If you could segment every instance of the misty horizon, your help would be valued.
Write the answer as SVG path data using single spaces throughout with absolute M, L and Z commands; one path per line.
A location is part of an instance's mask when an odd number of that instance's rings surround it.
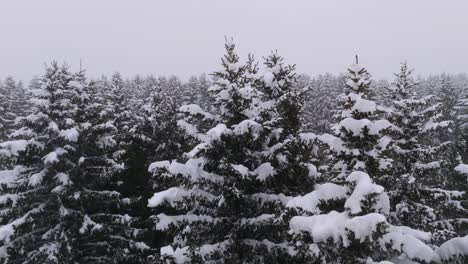
M 225 36 L 231 36 L 235 39 L 242 59 L 252 52 L 257 58 L 268 55 L 270 51 L 277 50 L 289 63 L 296 64 L 298 72 L 310 75 L 345 72 L 347 66 L 354 62 L 354 55 L 358 54 L 362 63 L 376 79 L 390 79 L 398 69 L 401 62 L 405 60 L 416 70 L 416 74 L 424 76 L 446 72 L 454 74 L 468 72 L 468 53 L 464 51 L 468 44 L 468 39 L 464 33 L 468 20 L 464 13 L 468 4 L 463 1 L 452 1 L 448 4 L 437 1 L 394 1 L 387 3 L 375 3 L 369 0 L 354 2 L 336 1 L 324 3 L 297 2 L 293 5 L 277 1 L 237 1 L 235 5 L 217 1 L 162 3 L 164 2 L 142 1 L 136 6 L 122 1 L 85 1 L 66 3 L 54 0 L 38 2 L 30 1 L 4 3 L 0 5 L 2 11 L 0 33 L 4 37 L 0 45 L 0 79 L 10 75 L 25 81 L 36 75 L 41 75 L 44 64 L 54 60 L 67 63 L 75 70 L 79 68 L 80 60 L 90 76 L 94 78 L 117 71 L 128 77 L 138 75 L 175 75 L 185 79 L 191 76 L 215 71 L 220 60 Z

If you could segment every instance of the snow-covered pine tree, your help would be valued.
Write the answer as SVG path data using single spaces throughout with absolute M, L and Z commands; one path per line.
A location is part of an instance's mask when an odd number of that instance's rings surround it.
M 464 192 L 446 190 L 448 177 L 447 172 L 440 171 L 446 162 L 442 159 L 446 156 L 442 154 L 447 147 L 448 142 L 440 141 L 439 134 L 446 134 L 445 130 L 450 125 L 449 121 L 441 121 L 441 104 L 432 104 L 431 97 L 416 98 L 414 90 L 417 84 L 412 77 L 412 70 L 403 62 L 400 71 L 396 76 L 392 89 L 393 107 L 389 114 L 389 119 L 398 129 L 392 138 L 389 157 L 393 160 L 392 172 L 381 182 L 390 194 L 392 218 L 392 223 L 408 226 L 433 233 L 434 243 L 439 245 L 451 237 L 456 236 L 460 229 L 459 225 L 463 222 L 463 215 L 466 211 L 459 202 Z
M 23 86 L 21 82 L 16 82 L 12 76 L 7 76 L 2 85 L 0 85 L 0 95 L 1 99 L 0 102 L 0 140 L 6 140 L 8 136 L 12 131 L 14 127 L 15 119 L 20 116 L 24 116 L 29 106 L 27 96 Z
M 222 59 L 222 64 L 223 70 L 215 72 L 212 74 L 214 81 L 213 85 L 209 89 L 210 92 L 214 94 L 215 101 L 214 105 L 218 110 L 227 127 L 236 124 L 245 119 L 248 118 L 251 113 L 249 108 L 251 105 L 251 99 L 247 93 L 244 97 L 242 91 L 250 92 L 249 88 L 242 90 L 240 89 L 245 87 L 247 79 L 246 76 L 248 65 L 242 65 L 239 57 L 235 51 L 235 45 L 228 41 L 225 46 L 226 53 Z
M 328 144 L 336 165 L 327 173 L 332 175 L 322 178 L 331 180 L 316 185 L 314 191 L 290 199 L 287 206 L 295 210 L 298 215 L 293 217 L 289 224 L 296 243 L 303 253 L 314 256 L 317 263 L 373 263 L 399 257 L 425 263 L 438 260 L 438 256 L 424 242 L 430 239 L 430 234 L 402 226 L 393 226 L 386 220 L 390 207 L 388 197 L 382 186 L 375 184 L 372 178 L 389 162 L 380 155 L 389 140 L 388 136 L 382 136 L 383 130 L 395 128 L 386 120 L 377 120 L 377 105 L 367 97 L 369 82 L 368 74 L 364 67 L 357 64 L 350 66 L 346 83 L 347 89 L 342 98 L 340 113 L 341 120 L 335 127 L 336 136 L 326 134 L 317 136 L 318 140 Z M 419 247 L 419 251 L 412 251 L 411 246 Z
M 147 206 L 148 200 L 154 193 L 152 186 L 153 181 L 158 183 L 159 179 L 151 179 L 151 174 L 148 170 L 148 167 L 152 161 L 166 159 L 172 160 L 180 156 L 184 150 L 189 150 L 186 146 L 190 141 L 184 139 L 184 135 L 177 124 L 178 110 L 177 100 L 167 87 L 155 87 L 151 97 L 152 99 L 150 104 L 144 106 L 140 114 L 144 119 L 138 122 L 131 130 L 131 135 L 128 139 L 123 156 L 124 167 L 121 173 L 122 184 L 119 189 L 126 197 L 130 198 L 128 206 L 129 210 L 129 214 L 133 216 L 135 220 L 135 226 L 144 230 L 143 235 L 144 242 L 153 248 L 157 248 L 157 245 L 160 234 L 155 234 L 151 231 L 153 228 L 152 221 L 147 221 L 151 215 L 150 208 Z
M 23 127 L 13 134 L 18 140 L 5 143 L 22 146 L 22 151 L 15 153 L 18 166 L 11 171 L 1 172 L 8 177 L 2 179 L 2 192 L 5 206 L 2 230 L 2 258 L 10 263 L 142 263 L 145 255 L 141 253 L 149 248 L 139 240 L 142 232 L 132 226 L 134 219 L 126 213 L 128 200 L 116 191 L 120 183 L 116 172 L 120 166 L 113 158 L 116 128 L 112 124 L 112 120 L 103 110 L 106 106 L 101 104 L 93 85 L 87 83 L 84 73 L 70 74 L 66 67 L 60 67 L 54 62 L 46 71 L 39 90 L 34 91 L 36 108 L 33 114 L 19 120 Z
M 76 233 L 79 242 L 74 250 L 78 253 L 74 258 L 79 263 L 144 263 L 145 257 L 149 247 L 142 241 L 145 234 L 138 226 L 139 219 L 132 214 L 131 207 L 133 201 L 122 192 L 122 186 L 126 183 L 122 174 L 124 164 L 119 164 L 114 155 L 119 149 L 115 139 L 118 131 L 113 124 L 113 116 L 106 113 L 106 107 L 93 82 L 88 82 L 82 71 L 74 76 L 78 86 L 82 86 L 86 93 L 81 107 L 82 111 L 79 116 L 81 131 L 81 135 L 79 143 L 79 148 L 81 155 L 78 168 L 80 174 L 75 182 L 79 182 L 79 187 L 73 195 L 81 198 L 72 203 L 75 210 L 80 211 L 82 222 L 79 229 Z
M 465 192 L 463 200 L 460 205 L 468 209 L 468 138 L 468 92 L 464 86 L 463 88 L 456 106 L 457 115 L 455 128 L 458 129 L 458 137 L 455 138 L 456 151 L 460 158 L 461 164 L 459 164 L 453 169 L 457 174 L 454 175 L 454 183 L 456 183 L 455 189 L 456 188 Z M 437 252 L 445 263 L 466 263 L 468 260 L 468 234 L 468 211 L 465 211 L 465 220 L 461 221 L 461 227 L 458 231 L 460 237 L 453 238 L 442 244 L 437 250 Z
M 437 101 L 441 103 L 441 110 L 442 120 L 446 120 L 453 121 L 456 119 L 456 106 L 460 96 L 461 90 L 453 84 L 451 76 L 447 74 L 442 74 L 440 78 L 440 87 L 436 95 Z
M 298 113 L 291 102 L 297 102 L 290 90 L 294 85 L 294 75 L 293 68 L 283 64 L 279 56 L 274 55 L 275 63 L 270 56 L 265 62 L 267 77 L 259 76 L 257 65 L 251 56 L 246 64 L 241 64 L 232 41 L 225 44 L 227 53 L 222 60 L 223 70 L 215 73 L 214 85 L 210 89 L 214 96 L 219 113 L 208 113 L 196 105 L 181 106 L 180 111 L 191 118 L 178 122 L 190 136 L 202 142 L 184 156 L 176 160 L 154 162 L 149 169 L 155 177 L 157 191 L 149 201 L 149 206 L 155 208 L 155 229 L 167 235 L 161 242 L 161 258 L 182 263 L 200 263 L 210 261 L 229 263 L 288 263 L 305 261 L 310 256 L 296 255 L 293 244 L 287 243 L 288 218 L 284 213 L 286 197 L 304 188 L 311 189 L 316 170 L 313 165 L 302 161 L 309 161 L 310 151 L 296 144 L 299 140 L 297 122 L 290 123 L 283 118 L 291 113 L 286 113 L 286 105 L 290 104 L 292 113 Z M 202 120 L 202 126 L 194 125 L 185 120 Z M 288 167 L 288 162 L 294 159 L 295 164 Z M 304 158 L 300 160 L 299 150 L 303 152 Z M 301 186 L 298 179 L 307 179 Z M 294 115 L 293 121 L 299 119 Z M 292 172 L 297 174 L 286 175 Z
M 114 117 L 113 124 L 117 127 L 120 136 L 124 136 L 125 133 L 130 129 L 131 125 L 131 111 L 128 109 L 131 107 L 129 102 L 132 96 L 129 90 L 126 86 L 124 81 L 121 76 L 120 72 L 115 72 L 112 76 L 110 82 L 110 89 L 107 94 L 108 100 L 108 106 L 110 106 L 112 113 Z
M 439 261 L 439 256 L 426 244 L 431 238 L 430 233 L 423 232 L 404 226 L 393 226 L 386 219 L 389 208 L 389 201 L 383 187 L 374 183 L 367 173 L 360 171 L 354 171 L 347 176 L 344 184 L 327 183 L 316 185 L 314 191 L 306 195 L 293 198 L 288 202 L 288 206 L 294 208 L 302 210 L 303 215 L 293 217 L 290 222 L 290 228 L 297 246 L 315 258 L 315 263 L 386 263 L 391 260 L 397 263 L 430 263 Z
M 390 166 L 390 161 L 386 160 L 380 153 L 386 149 L 388 141 L 387 131 L 395 129 L 388 120 L 380 119 L 378 115 L 382 110 L 369 96 L 370 75 L 364 67 L 358 64 L 355 64 L 348 68 L 348 73 L 345 80 L 346 88 L 344 92 L 340 97 L 338 110 L 336 115 L 337 123 L 332 127 L 334 135 L 338 138 L 333 140 L 343 145 L 346 149 L 332 149 L 334 153 L 333 158 L 337 161 L 333 163 L 333 170 L 337 175 L 337 179 L 345 179 L 350 172 L 357 170 L 361 170 L 366 172 L 374 179 L 378 176 Z
M 283 62 L 283 58 L 275 52 L 266 57 L 264 62 L 266 69 L 263 78 L 264 82 L 264 86 L 262 90 L 263 96 L 268 102 L 263 103 L 264 112 L 260 114 L 269 121 L 265 124 L 281 128 L 283 134 L 288 136 L 297 135 L 302 126 L 301 113 L 303 105 L 303 101 L 302 98 L 308 88 L 309 87 L 295 87 L 296 78 L 294 65 L 288 65 Z M 273 107 L 270 112 L 269 106 Z
M 464 106 L 464 97 L 466 96 L 461 87 L 457 86 L 453 80 L 453 77 L 447 74 L 442 74 L 440 77 L 440 82 L 438 92 L 436 98 L 440 105 L 440 119 L 449 122 L 447 129 L 442 133 L 438 133 L 435 138 L 441 143 L 449 144 L 438 156 L 445 161 L 441 165 L 441 173 L 444 177 L 444 185 L 446 189 L 450 189 L 464 191 L 463 185 L 458 184 L 464 180 L 460 178 L 460 175 L 453 169 L 458 165 L 464 162 L 463 157 L 466 160 L 468 132 L 465 122 L 464 113 L 466 110 L 466 106 Z
M 2 258 L 10 263 L 71 263 L 74 245 L 69 227 L 76 222 L 74 213 L 65 203 L 66 194 L 72 184 L 72 179 L 78 164 L 77 145 L 80 133 L 78 125 L 74 120 L 80 98 L 80 89 L 71 85 L 73 77 L 65 66 L 61 67 L 54 61 L 47 69 L 41 85 L 41 89 L 33 91 L 35 96 L 32 101 L 35 106 L 33 113 L 18 120 L 21 127 L 12 134 L 12 138 L 19 138 L 14 143 L 23 143 L 24 147 L 17 159 L 17 165 L 2 186 L 3 203 L 2 207 L 1 246 Z

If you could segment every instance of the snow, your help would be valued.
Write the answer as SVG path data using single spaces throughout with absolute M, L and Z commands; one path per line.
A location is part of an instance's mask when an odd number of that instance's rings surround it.
M 179 109 L 180 112 L 188 114 L 193 116 L 197 116 L 198 115 L 203 117 L 203 119 L 213 119 L 213 115 L 204 111 L 199 105 L 195 104 L 189 104 L 187 105 L 182 105 Z
M 342 242 L 343 246 L 347 247 L 351 244 L 350 237 L 353 237 L 361 243 L 367 241 L 371 241 L 374 239 L 372 235 L 377 231 L 378 226 L 382 224 L 386 231 L 382 237 L 378 241 L 381 248 L 386 251 L 391 250 L 395 250 L 405 255 L 414 260 L 422 260 L 427 262 L 434 261 L 438 262 L 440 257 L 427 245 L 417 237 L 428 238 L 426 233 L 405 228 L 389 226 L 384 216 L 377 213 L 372 213 L 361 216 L 350 217 L 347 212 L 340 213 L 333 210 L 327 214 L 308 216 L 295 216 L 290 221 L 290 228 L 292 233 L 307 232 L 311 237 L 314 243 L 325 243 L 331 238 L 335 243 Z M 349 236 L 348 232 L 352 232 L 353 236 Z
M 271 86 L 272 86 L 273 81 L 275 77 L 273 73 L 274 72 L 269 71 L 265 71 L 265 73 L 263 75 L 263 79 L 266 85 L 270 87 Z
M 292 199 L 287 203 L 287 207 L 293 207 L 300 208 L 306 211 L 313 213 L 320 213 L 319 205 L 323 202 L 331 200 L 336 200 L 345 199 L 349 191 L 350 191 L 348 187 L 337 185 L 333 183 L 327 183 L 316 186 L 314 191 L 310 193 L 303 196 L 299 196 Z
M 261 125 L 256 122 L 252 120 L 243 120 L 238 124 L 233 126 L 233 131 L 235 135 L 243 135 L 247 133 L 252 133 L 250 134 L 254 136 L 254 138 L 258 137 L 259 132 L 263 130 L 263 129 L 262 125 Z
M 139 251 L 149 250 L 150 248 L 146 243 L 142 242 L 135 242 L 133 245 L 135 248 L 141 250 Z
M 59 130 L 58 126 L 54 121 L 50 121 L 48 126 L 48 130 L 52 132 L 58 132 Z
M 75 128 L 69 128 L 71 129 L 62 130 L 59 132 L 59 136 L 70 142 L 78 142 L 79 135 L 80 135 L 77 129 Z
M 20 174 L 24 171 L 24 168 L 20 166 L 16 166 L 11 170 L 6 170 L 0 171 L 0 185 L 12 186 L 17 179 Z
M 377 110 L 376 103 L 372 101 L 360 98 L 361 97 L 357 97 L 353 100 L 356 101 L 351 110 L 354 111 L 356 111 L 362 113 L 372 113 L 376 111 Z
M 351 214 L 358 214 L 362 212 L 362 203 L 366 200 L 369 195 L 377 194 L 377 209 L 386 214 L 388 214 L 390 209 L 390 203 L 387 196 L 384 191 L 384 189 L 382 186 L 374 184 L 368 174 L 361 171 L 354 171 L 347 177 L 347 181 L 355 184 L 354 190 L 349 198 L 345 201 L 345 207 L 350 210 Z
M 214 127 L 210 129 L 206 132 L 206 136 L 208 137 L 208 142 L 214 141 L 219 139 L 223 134 L 227 134 L 231 132 L 230 131 L 226 126 L 225 124 L 219 124 Z
M 170 175 L 174 177 L 178 176 L 182 176 L 188 178 L 191 182 L 196 182 L 200 180 L 209 180 L 215 182 L 223 182 L 224 178 L 220 176 L 204 171 L 201 167 L 204 161 L 203 159 L 200 158 L 196 159 L 190 159 L 184 164 L 176 161 L 172 161 L 167 169 L 170 174 L 165 176 L 170 176 Z M 154 165 L 151 167 L 153 173 L 156 168 Z M 168 164 L 164 163 L 166 165 Z
M 384 216 L 377 213 L 373 213 L 362 216 L 350 218 L 347 212 L 340 213 L 336 211 L 332 211 L 327 214 L 316 215 L 312 216 L 295 216 L 290 221 L 290 228 L 293 233 L 307 232 L 311 237 L 314 243 L 326 242 L 328 239 L 332 239 L 335 243 L 342 242 L 344 247 L 348 247 L 351 242 L 348 236 L 348 232 L 353 232 L 354 238 L 362 242 L 368 240 L 372 241 L 372 235 L 376 230 L 378 225 L 387 221 Z
M 248 168 L 240 164 L 239 165 L 233 164 L 231 164 L 231 167 L 238 173 L 242 176 L 245 177 L 249 175 L 250 171 Z
M 331 150 L 332 150 L 337 153 L 355 153 L 356 155 L 360 154 L 358 150 L 352 151 L 345 146 L 344 142 L 341 138 L 328 134 L 325 134 L 318 136 L 318 140 L 329 146 Z
M 367 259 L 365 264 L 394 264 L 393 262 L 387 261 L 383 261 L 377 262 L 373 261 L 369 256 L 368 259 Z
M 301 133 L 300 135 L 299 133 L 299 138 L 301 141 L 302 142 L 308 145 L 310 145 L 315 142 L 318 138 L 318 136 L 316 134 L 312 133 Z
M 54 177 L 60 182 L 61 185 L 67 185 L 71 183 L 69 176 L 67 174 L 60 172 L 61 173 L 56 173 L 58 174 Z
M 423 133 L 436 130 L 440 128 L 444 128 L 448 127 L 451 123 L 451 121 L 444 121 L 440 122 L 428 121 L 424 126 L 422 130 Z
M 256 178 L 261 181 L 265 181 L 266 179 L 275 175 L 276 174 L 272 165 L 268 162 L 269 163 L 264 163 L 255 169 Z
M 117 142 L 116 141 L 114 138 L 114 135 L 109 135 L 101 137 L 100 137 L 96 143 L 97 143 L 97 145 L 100 149 L 104 149 L 115 146 Z
M 366 215 L 354 217 L 348 220 L 345 226 L 346 230 L 353 232 L 355 239 L 359 239 L 361 243 L 367 240 L 373 241 L 372 234 L 376 232 L 379 224 L 387 222 L 384 216 L 380 214 L 376 213 L 371 213 Z M 344 243 L 345 247 L 350 244 Z
M 46 171 L 44 170 L 41 171 L 37 173 L 32 174 L 29 178 L 29 182 L 28 182 L 30 186 L 36 186 L 41 184 L 43 179 L 45 176 Z
M 341 134 L 341 128 L 343 128 L 350 132 L 355 136 L 360 136 L 363 132 L 363 128 L 367 127 L 369 135 L 377 135 L 383 130 L 391 128 L 394 129 L 398 129 L 387 120 L 383 120 L 371 121 L 367 119 L 356 119 L 348 117 L 340 121 L 339 125 L 334 127 L 337 134 Z
M 468 236 L 464 236 L 466 237 L 459 237 L 453 238 L 442 244 L 436 251 L 441 260 L 446 261 L 454 260 L 455 259 L 463 256 L 468 259 Z
M 7 243 L 10 241 L 11 236 L 13 236 L 15 232 L 15 228 L 20 226 L 27 222 L 29 218 L 29 216 L 38 212 L 42 210 L 44 205 L 43 203 L 42 205 L 29 211 L 21 217 L 14 220 L 9 223 L 2 226 L 0 226 L 0 241 L 3 241 Z
M 458 165 L 453 169 L 456 171 L 461 174 L 463 174 L 467 176 L 467 181 L 468 179 L 468 165 L 464 164 L 460 164 Z
M 399 256 L 394 257 L 390 260 L 390 264 L 418 264 L 418 262 L 415 262 L 411 260 L 406 256 L 404 254 Z
M 379 138 L 378 143 L 379 148 L 382 150 L 386 150 L 387 148 L 393 140 L 391 137 L 387 136 L 382 136 L 384 137 Z
M 14 138 L 19 137 L 32 137 L 37 134 L 33 131 L 33 130 L 29 128 L 24 127 L 19 129 L 18 129 L 9 135 Z
M 193 136 L 193 137 L 197 138 L 199 137 L 199 133 L 196 127 L 184 120 L 178 120 L 177 123 L 178 126 L 182 129 L 189 135 Z
M 24 117 L 26 120 L 32 123 L 37 123 L 39 121 L 43 120 L 47 120 L 49 117 L 45 114 L 41 112 L 40 112 L 36 114 L 29 114 L 28 116 Z M 22 118 L 23 120 L 23 117 Z
M 54 150 L 56 151 L 51 152 L 45 156 L 43 158 L 44 164 L 48 165 L 49 164 L 54 164 L 58 162 L 60 162 L 59 161 L 58 157 L 66 153 L 67 153 L 67 151 L 61 148 L 58 148 Z
M 361 113 L 373 113 L 377 111 L 377 106 L 375 102 L 373 101 L 368 100 L 364 99 L 359 95 L 355 93 L 351 93 L 347 95 L 347 100 L 354 102 L 353 105 L 350 110 L 344 110 L 342 113 L 342 117 L 346 118 L 347 117 L 352 117 L 352 113 L 358 112 Z
M 356 74 L 356 75 L 365 70 L 365 67 L 362 65 L 355 63 L 357 64 L 353 64 L 348 67 L 348 69 L 351 73 Z
M 256 97 L 256 90 L 254 89 L 250 86 L 245 86 L 247 87 L 243 87 L 238 90 L 239 93 L 243 99 L 247 99 L 248 100 Z
M 12 141 L 7 141 L 0 143 L 0 155 L 3 155 L 7 157 L 18 156 L 19 153 L 26 150 L 27 144 L 28 146 L 28 141 L 24 140 L 14 140 Z
M 201 190 L 187 190 L 177 187 L 172 187 L 168 189 L 154 194 L 148 201 L 148 207 L 155 207 L 159 206 L 164 203 L 167 203 L 172 206 L 175 206 L 177 202 L 181 201 L 185 198 L 189 196 L 194 196 L 197 200 L 206 199 L 211 200 L 216 199 L 216 196 L 208 192 Z
M 420 163 L 418 162 L 414 164 L 416 169 L 421 169 L 419 170 L 426 169 L 437 169 L 441 167 L 441 165 L 440 161 L 432 161 L 434 162 L 424 163 Z
M 85 215 L 83 220 L 81 228 L 79 229 L 79 233 L 82 234 L 86 233 L 88 231 L 94 232 L 95 231 L 101 230 L 103 227 L 102 225 L 95 222 L 87 215 Z
M 154 173 L 156 170 L 161 169 L 168 169 L 171 163 L 167 160 L 163 161 L 160 161 L 151 163 L 148 168 L 148 172 Z
M 320 173 L 319 173 L 317 168 L 314 164 L 308 163 L 303 164 L 307 167 L 309 174 L 308 172 L 308 177 L 313 178 L 314 178 L 320 175 Z
M 379 242 L 382 248 L 385 249 L 390 245 L 390 249 L 403 253 L 409 258 L 413 260 L 422 260 L 428 263 L 432 261 L 439 262 L 439 257 L 430 247 L 420 240 L 413 236 L 408 234 L 403 233 L 398 230 L 391 230 L 390 232 L 383 235 Z
M 201 215 L 189 214 L 181 215 L 169 216 L 163 213 L 156 215 L 156 217 L 157 221 L 155 227 L 156 230 L 160 230 L 162 231 L 166 230 L 172 225 L 177 225 L 178 223 L 183 222 L 189 224 L 196 222 L 212 223 L 220 221 L 222 221 L 222 219 L 217 219 L 212 217 L 208 215 Z
M 415 229 L 405 226 L 392 226 L 388 228 L 390 232 L 394 232 L 399 233 L 403 235 L 409 235 L 414 237 L 422 241 L 429 241 L 432 239 L 432 235 L 430 232 L 426 232 Z
M 274 169 L 270 162 L 266 162 L 257 167 L 254 171 L 250 171 L 248 168 L 241 164 L 231 164 L 231 167 L 238 173 L 243 177 L 245 177 L 254 176 L 257 180 L 264 181 L 268 178 L 273 176 L 276 174 Z
M 16 194 L 2 194 L 4 195 L 0 195 L 0 205 L 3 205 L 10 201 L 14 204 L 12 205 L 15 206 L 16 202 L 20 197 L 20 195 Z
M 171 257 L 173 260 L 175 264 L 180 264 L 189 263 L 191 259 L 187 256 L 190 254 L 189 248 L 188 246 L 181 248 L 177 248 L 174 250 L 172 246 L 168 245 L 168 246 L 161 247 L 160 251 L 160 255 L 163 257 Z
M 166 202 L 173 205 L 176 202 L 182 200 L 182 199 L 190 194 L 187 190 L 176 187 L 173 187 L 161 192 L 159 192 L 154 194 L 153 197 L 148 200 L 148 207 L 156 207 Z
M 39 252 L 43 252 L 44 255 L 47 256 L 48 263 L 50 260 L 50 263 L 58 263 L 58 259 L 55 255 L 59 253 L 60 247 L 59 243 L 55 243 L 53 242 L 51 243 L 47 243 L 41 246 L 38 250 Z

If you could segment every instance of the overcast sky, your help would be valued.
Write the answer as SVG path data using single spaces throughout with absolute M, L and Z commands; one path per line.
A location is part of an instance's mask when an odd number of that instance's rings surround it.
M 295 63 L 299 72 L 314 74 L 328 72 L 339 73 L 353 62 L 354 54 L 359 54 L 361 61 L 375 77 L 390 77 L 399 68 L 399 62 L 405 59 L 421 74 L 445 72 L 455 73 L 468 71 L 468 0 L 398 0 L 384 1 L 368 0 L 288 1 L 260 0 L 198 0 L 176 1 L 85 0 L 75 1 L 49 0 L 0 1 L 0 78 L 10 74 L 23 80 L 42 73 L 44 63 L 53 60 L 66 61 L 76 69 L 81 58 L 90 76 L 95 76 L 119 71 L 128 76 L 136 74 L 175 74 L 185 78 L 193 74 L 212 71 L 218 67 L 223 51 L 224 35 L 233 36 L 238 44 L 240 54 L 244 59 L 248 52 L 253 52 L 259 58 L 275 48 L 291 63 Z

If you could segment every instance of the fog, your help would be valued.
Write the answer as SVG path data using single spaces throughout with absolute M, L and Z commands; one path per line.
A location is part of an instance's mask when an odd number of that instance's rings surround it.
M 128 76 L 136 74 L 175 74 L 183 78 L 204 72 L 211 72 L 218 68 L 225 36 L 232 36 L 238 44 L 239 51 L 244 58 L 250 51 L 258 58 L 273 50 L 278 50 L 289 62 L 297 64 L 297 71 L 311 74 L 330 72 L 342 72 L 354 59 L 354 54 L 359 54 L 360 59 L 375 77 L 391 77 L 392 73 L 398 70 L 399 62 L 406 59 L 421 74 L 448 72 L 455 73 L 468 71 L 468 15 L 468 3 L 464 1 L 413 0 L 381 1 L 364 0 L 356 1 L 281 1 L 261 0 L 221 1 L 217 0 L 191 1 L 153 1 L 93 0 L 71 1 L 47 0 L 31 1 L 2 1 L 0 5 L 0 78 L 10 75 L 26 80 L 42 73 L 44 63 L 54 60 L 70 64 L 74 68 L 78 68 L 80 59 L 91 77 L 119 71 Z

